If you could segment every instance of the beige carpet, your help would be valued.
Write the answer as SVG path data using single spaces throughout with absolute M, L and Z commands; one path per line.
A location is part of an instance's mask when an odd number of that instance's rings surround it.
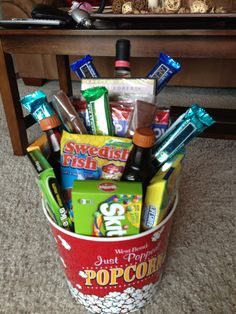
M 159 290 L 150 306 L 139 313 L 152 314 L 156 313 L 165 314 L 199 313 L 204 314 L 231 314 L 236 313 L 236 178 L 236 141 L 204 139 L 197 139 L 187 148 L 187 156 L 185 160 L 180 189 L 180 198 L 173 225 L 166 264 L 166 269 Z M 39 192 L 36 185 L 31 165 L 26 157 L 17 157 L 13 156 L 4 114 L 1 104 L 0 137 L 1 144 L 0 165 L 1 170 L 0 193 L 0 224 L 1 249 L 0 264 L 0 313 L 32 313 L 36 314 L 51 313 L 68 313 L 72 314 L 87 313 L 82 307 L 74 303 L 68 291 L 60 259 L 57 254 L 55 243 L 41 209 Z M 169 88 L 162 96 L 165 102 L 172 95 L 175 103 L 190 105 L 189 99 L 194 97 L 194 102 L 213 104 L 216 98 L 226 105 L 233 105 L 234 91 L 223 91 L 224 96 L 220 100 L 220 92 L 200 89 L 179 89 Z M 53 82 L 43 88 L 49 95 L 58 89 L 57 83 Z M 29 130 L 29 135 L 31 140 L 39 133 L 39 129 L 34 127 Z M 24 87 L 20 81 L 21 94 L 24 95 L 35 88 Z

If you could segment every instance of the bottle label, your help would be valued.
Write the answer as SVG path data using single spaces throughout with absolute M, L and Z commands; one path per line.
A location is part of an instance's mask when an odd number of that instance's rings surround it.
M 115 61 L 115 67 L 123 67 L 130 68 L 130 62 L 128 61 L 122 60 L 119 60 Z
M 115 72 L 115 77 L 118 78 L 130 78 L 131 76 L 130 71 L 120 69 L 116 69 Z
M 52 146 L 54 152 L 60 151 L 60 147 L 57 137 L 55 133 L 51 133 L 53 134 L 50 134 L 50 139 Z

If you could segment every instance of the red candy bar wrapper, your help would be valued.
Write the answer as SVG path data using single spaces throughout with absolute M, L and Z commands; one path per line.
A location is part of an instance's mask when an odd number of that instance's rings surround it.
M 170 113 L 169 109 L 158 109 L 154 121 L 152 125 L 152 128 L 155 133 L 156 139 L 158 139 L 165 133 L 169 126 L 170 120 Z
M 88 113 L 86 100 L 82 99 L 73 98 L 73 104 L 75 108 L 82 120 L 89 134 L 93 134 L 92 133 L 89 121 L 89 117 Z
M 113 124 L 115 128 L 115 135 L 119 137 L 125 137 L 125 136 L 127 132 L 130 121 L 131 120 L 134 108 L 133 106 L 126 106 L 123 104 L 116 102 L 118 103 L 111 103 L 111 109 Z

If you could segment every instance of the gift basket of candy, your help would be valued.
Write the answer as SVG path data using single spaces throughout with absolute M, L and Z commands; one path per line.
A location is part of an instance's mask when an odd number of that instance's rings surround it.
M 158 107 L 158 95 L 173 75 L 180 71 L 181 65 L 165 53 L 160 53 L 157 64 L 150 71 L 145 78 L 132 78 L 130 68 L 130 41 L 122 38 L 116 45 L 115 78 L 100 78 L 92 59 L 89 55 L 71 64 L 71 68 L 81 80 L 81 98 L 71 99 L 62 91 L 56 92 L 49 103 L 46 94 L 39 90 L 23 97 L 20 104 L 31 113 L 42 129 L 43 135 L 27 148 L 27 153 L 35 171 L 42 195 L 44 212 L 50 224 L 54 236 L 70 290 L 75 300 L 94 313 L 128 313 L 144 307 L 153 296 L 162 276 L 171 225 L 178 198 L 178 184 L 186 145 L 215 122 L 204 109 L 196 104 L 192 104 L 175 122 L 171 121 L 169 109 Z

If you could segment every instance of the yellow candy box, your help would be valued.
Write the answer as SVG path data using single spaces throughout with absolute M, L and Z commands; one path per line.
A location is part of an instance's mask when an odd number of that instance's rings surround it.
M 169 161 L 165 163 L 162 167 L 153 178 L 147 188 L 143 209 L 142 214 L 141 226 L 143 230 L 147 230 L 152 228 L 156 226 L 165 218 L 173 204 L 174 200 L 176 196 L 180 174 L 181 167 L 181 163 L 184 157 L 184 153 L 178 153 Z

